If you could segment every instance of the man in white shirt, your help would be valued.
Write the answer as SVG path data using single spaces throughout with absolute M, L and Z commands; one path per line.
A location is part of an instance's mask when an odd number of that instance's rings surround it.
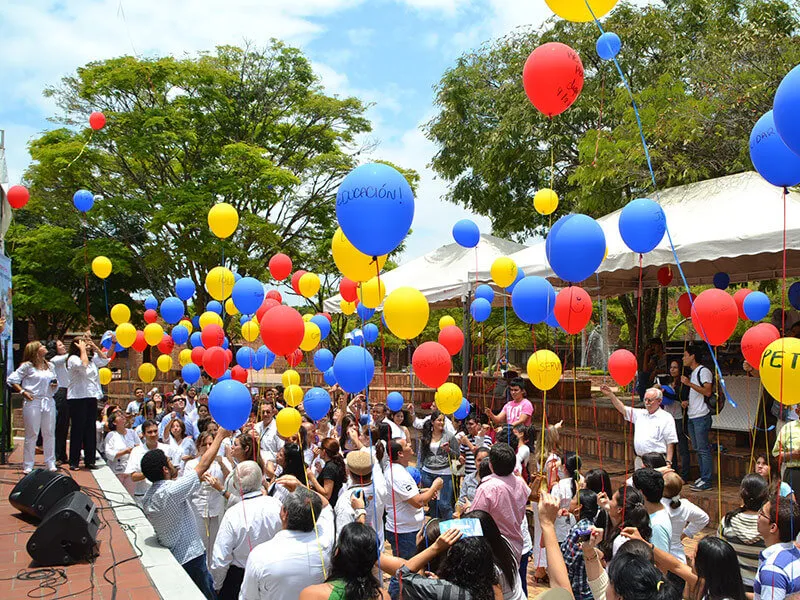
M 296 600 L 305 587 L 324 582 L 323 561 L 326 573 L 329 567 L 330 554 L 334 539 L 334 517 L 332 509 L 324 497 L 303 487 L 294 476 L 285 476 L 277 480 L 286 487 L 295 489 L 285 496 L 280 514 L 283 529 L 270 540 L 255 547 L 247 560 L 244 578 L 239 596 L 239 600 Z
M 126 466 L 125 473 L 131 475 L 131 478 L 134 483 L 134 499 L 137 504 L 141 505 L 142 500 L 147 490 L 151 487 L 151 483 L 147 480 L 141 470 L 141 458 L 150 450 L 157 449 L 161 449 L 172 462 L 171 451 L 169 445 L 158 442 L 158 425 L 153 419 L 147 419 L 142 424 L 142 431 L 144 438 L 144 443 L 134 447 L 130 455 Z
M 364 522 L 372 527 L 377 533 L 377 546 L 382 550 L 384 543 L 383 523 L 386 504 L 390 502 L 384 479 L 373 481 L 373 473 L 376 465 L 369 452 L 350 452 L 345 460 L 348 476 L 347 486 L 342 489 L 335 509 L 337 529 L 339 532 L 346 524 L 356 521 L 362 513 L 352 506 L 351 499 L 356 495 L 364 502 Z
M 241 494 L 242 501 L 232 506 L 225 512 L 213 547 L 211 567 L 211 572 L 219 600 L 238 599 L 247 561 L 252 548 L 273 538 L 282 528 L 280 500 L 262 494 L 262 473 L 258 463 L 251 461 L 244 461 L 237 466 L 233 481 L 237 494 Z
M 255 424 L 255 430 L 259 437 L 262 457 L 265 463 L 269 461 L 274 462 L 276 455 L 284 445 L 284 441 L 278 434 L 276 424 L 274 418 L 277 412 L 275 406 L 274 400 L 268 397 L 261 403 L 261 414 L 262 420 Z
M 137 387 L 134 391 L 134 399 L 129 402 L 125 410 L 126 414 L 131 415 L 138 415 L 140 411 L 141 405 L 144 399 L 144 391 L 142 387 Z
M 185 407 L 184 411 L 188 419 L 190 419 L 196 430 L 199 416 L 198 411 L 197 393 L 196 388 L 190 387 L 186 390 L 185 403 Z
M 713 465 L 709 440 L 712 417 L 704 399 L 711 396 L 713 392 L 713 375 L 709 369 L 701 365 L 699 360 L 702 356 L 703 348 L 695 343 L 687 347 L 683 357 L 683 364 L 691 369 L 690 377 L 683 376 L 681 380 L 684 386 L 689 387 L 689 397 L 688 402 L 682 402 L 683 407 L 687 408 L 688 430 L 692 445 L 697 454 L 700 470 L 700 477 L 690 488 L 695 491 L 704 491 L 712 488 L 712 473 Z
M 164 415 L 159 426 L 159 436 L 164 440 L 169 440 L 169 427 L 173 419 L 178 419 L 184 422 L 186 430 L 186 435 L 196 439 L 198 435 L 197 429 L 185 413 L 185 399 L 181 396 L 173 396 L 169 401 L 170 412 Z
M 401 428 L 390 419 L 387 418 L 388 414 L 388 410 L 386 404 L 378 402 L 379 403 L 373 403 L 370 408 L 370 416 L 369 423 L 370 425 L 379 426 L 384 423 L 389 427 L 391 439 L 396 439 L 405 438 L 405 434 Z
M 418 430 L 422 430 L 426 422 L 430 419 L 430 415 L 420 418 L 416 416 L 414 404 L 409 402 L 406 407 L 413 421 L 412 426 Z M 455 428 L 449 417 L 445 416 L 444 432 L 446 436 L 455 436 L 456 432 Z

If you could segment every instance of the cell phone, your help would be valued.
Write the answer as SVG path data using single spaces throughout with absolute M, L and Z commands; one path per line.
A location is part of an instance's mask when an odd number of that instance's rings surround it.
M 58 385 L 58 381 L 57 378 L 52 378 L 50 382 L 50 386 L 56 386 Z
M 587 542 L 591 538 L 592 530 L 590 529 L 582 529 L 576 531 L 576 541 L 581 542 Z

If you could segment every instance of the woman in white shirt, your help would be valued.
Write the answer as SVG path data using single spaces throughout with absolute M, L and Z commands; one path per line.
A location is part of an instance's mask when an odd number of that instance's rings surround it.
M 70 469 L 74 471 L 78 470 L 82 450 L 85 466 L 90 469 L 95 469 L 97 440 L 96 436 L 97 401 L 103 397 L 102 388 L 99 381 L 98 367 L 102 367 L 109 363 L 105 352 L 94 344 L 89 335 L 73 339 L 68 353 L 67 368 L 70 378 L 67 393 L 71 424 L 69 456 Z
M 169 436 L 168 443 L 175 459 L 174 465 L 178 468 L 179 476 L 183 474 L 186 462 L 197 455 L 197 451 L 194 442 L 191 437 L 186 435 L 186 427 L 184 422 L 179 419 L 173 419 L 169 427 Z
M 135 430 L 126 428 L 126 418 L 123 412 L 117 408 L 110 417 L 109 427 L 110 431 L 105 437 L 105 454 L 108 464 L 129 493 L 133 496 L 135 491 L 135 486 L 130 474 L 126 473 L 128 460 L 133 449 L 142 443 Z
M 190 501 L 197 523 L 198 529 L 206 550 L 207 561 L 210 567 L 213 548 L 225 508 L 224 489 L 221 493 L 216 487 L 221 489 L 224 478 L 219 456 L 216 461 L 211 464 L 199 488 L 192 495 Z M 214 434 L 207 431 L 199 435 L 197 440 L 198 456 L 202 456 L 213 442 Z M 185 474 L 193 471 L 199 462 L 199 458 L 195 457 L 187 462 L 184 470 Z
M 664 487 L 662 503 L 670 517 L 672 525 L 672 536 L 670 546 L 670 553 L 685 564 L 686 558 L 682 541 L 683 536 L 692 538 L 704 528 L 709 523 L 709 515 L 699 507 L 688 500 L 680 498 L 680 492 L 684 484 L 682 479 L 676 472 L 666 472 L 664 476 Z
M 34 466 L 36 441 L 41 430 L 43 440 L 44 458 L 46 466 L 50 471 L 55 471 L 55 429 L 56 411 L 53 396 L 57 388 L 57 382 L 53 366 L 45 360 L 47 348 L 37 341 L 27 343 L 23 355 L 23 362 L 16 371 L 9 375 L 7 381 L 15 390 L 24 396 L 23 415 L 25 427 L 25 437 L 23 453 L 23 471 L 26 475 L 31 472 Z
M 67 390 L 69 382 L 69 375 L 67 369 L 67 349 L 61 340 L 52 340 L 47 343 L 49 359 L 54 368 L 57 384 L 57 389 L 54 395 L 56 409 L 55 442 L 56 466 L 68 462 L 67 449 L 67 437 L 69 429 L 69 406 L 67 402 Z

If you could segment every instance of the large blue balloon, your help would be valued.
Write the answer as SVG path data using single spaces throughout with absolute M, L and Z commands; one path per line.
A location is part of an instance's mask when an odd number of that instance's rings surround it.
M 341 183 L 337 192 L 336 205 L 336 214 L 338 222 L 346 238 L 361 252 L 370 256 L 380 256 L 390 253 L 403 241 L 411 226 L 414 214 L 414 197 L 410 186 L 404 176 L 395 169 L 387 165 L 375 163 L 370 163 L 359 166 L 349 173 Z
M 770 310 L 770 301 L 767 295 L 759 291 L 753 291 L 744 298 L 743 305 L 743 309 L 746 316 L 753 321 L 759 321 L 767 316 Z
M 88 212 L 93 207 L 94 201 L 94 197 L 91 191 L 83 189 L 80 189 L 73 194 L 73 204 L 80 212 Z
M 491 313 L 491 305 L 485 298 L 477 298 L 470 304 L 470 311 L 472 316 L 475 321 L 480 322 L 486 321 L 489 317 Z
M 203 347 L 201 333 L 200 331 L 196 331 L 191 334 L 190 339 L 190 343 L 192 347 Z
M 252 406 L 252 397 L 247 387 L 239 381 L 229 379 L 224 381 L 219 381 L 212 389 L 209 395 L 208 404 L 209 410 L 214 420 L 222 427 L 234 432 L 247 422 Z
M 331 409 L 331 399 L 329 394 L 325 389 L 318 387 L 313 387 L 305 393 L 303 401 L 303 407 L 305 412 L 313 421 L 317 421 L 325 417 Z
M 563 331 L 563 326 L 562 328 L 555 317 L 554 310 L 546 317 L 545 323 L 549 326 L 553 328 L 560 329 Z
M 480 284 L 476 289 L 475 294 L 475 298 L 482 298 L 488 301 L 490 304 L 494 301 L 495 293 L 493 289 L 490 285 L 484 284 Z
M 196 315 L 191 318 L 191 322 L 193 326 L 194 329 L 197 330 L 201 329 L 200 326 L 199 316 L 197 315 Z
M 517 272 L 515 279 L 512 284 L 505 288 L 508 293 L 512 293 L 518 283 L 525 277 L 525 273 L 522 269 L 518 267 Z
M 181 372 L 182 377 L 185 382 L 191 385 L 195 383 L 200 379 L 201 373 L 200 367 L 192 363 L 188 363 L 182 367 Z
M 800 281 L 794 283 L 789 287 L 788 294 L 788 298 L 791 306 L 797 310 L 800 310 Z
M 800 119 L 798 119 L 798 107 L 800 107 L 800 64 L 786 75 L 776 90 L 773 107 L 775 127 L 785 145 L 797 155 L 800 155 Z
M 511 299 L 513 310 L 522 321 L 528 324 L 534 324 L 544 322 L 553 310 L 556 296 L 553 286 L 544 278 L 536 276 L 528 276 L 521 280 L 514 289 Z
M 247 369 L 254 368 L 255 358 L 255 353 L 250 347 L 244 346 L 237 350 L 236 355 L 236 363 L 243 368 Z
M 626 245 L 635 252 L 642 254 L 652 251 L 661 241 L 666 230 L 666 220 L 663 210 L 659 204 L 650 199 L 640 198 L 630 202 L 623 208 L 619 217 L 618 225 L 621 236 Z
M 184 317 L 184 304 L 178 297 L 168 297 L 162 301 L 160 309 L 161 316 L 166 323 L 173 324 L 177 323 Z
M 404 403 L 404 399 L 401 393 L 396 391 L 393 391 L 388 394 L 386 398 L 386 403 L 387 407 L 390 411 L 395 412 L 400 411 L 402 408 Z
M 751 133 L 749 143 L 751 160 L 755 168 L 763 178 L 775 186 L 784 187 L 794 186 L 800 183 L 800 157 L 787 147 L 775 127 L 773 111 L 768 111 L 756 123 Z M 796 107 L 794 115 L 796 119 Z
M 264 363 L 262 368 L 269 368 L 273 363 L 276 357 L 274 353 L 267 348 L 267 347 L 263 345 L 258 348 L 257 353 L 257 357 Z
M 376 310 L 368 308 L 361 303 L 359 303 L 356 309 L 356 312 L 359 318 L 363 321 L 367 321 L 372 318 Z
M 171 329 L 171 336 L 175 344 L 181 345 L 186 344 L 189 338 L 189 330 L 185 326 L 181 325 L 177 325 Z
M 313 356 L 313 361 L 316 368 L 323 373 L 333 366 L 334 356 L 330 350 L 324 348 L 316 351 Z
M 331 324 L 329 320 L 323 315 L 315 315 L 309 320 L 316 324 L 320 330 L 320 340 L 322 341 L 326 339 L 330 333 L 331 328 Z
M 254 314 L 264 301 L 265 295 L 264 287 L 260 281 L 251 277 L 244 277 L 234 284 L 231 297 L 236 308 L 243 314 Z
M 175 284 L 175 291 L 178 298 L 184 301 L 189 300 L 195 294 L 196 287 L 193 281 L 189 278 L 179 278 Z
M 379 335 L 379 331 L 378 326 L 372 323 L 367 323 L 362 329 L 364 340 L 369 344 L 375 343 L 378 339 Z
M 596 50 L 598 55 L 602 60 L 609 61 L 615 59 L 621 48 L 621 41 L 618 35 L 612 32 L 606 31 L 598 39 L 596 43 Z
M 364 335 L 362 329 L 356 328 L 350 332 L 351 339 L 351 343 L 355 345 L 363 346 L 365 342 Z
M 546 253 L 547 259 L 555 274 L 563 280 L 570 283 L 579 283 L 591 276 L 600 265 L 604 257 L 606 249 L 606 240 L 601 227 L 594 219 L 582 214 L 570 214 L 562 217 L 554 224 L 546 238 Z
M 477 225 L 472 220 L 466 219 L 462 219 L 455 223 L 452 230 L 452 234 L 455 241 L 461 246 L 467 248 L 472 248 L 477 246 L 480 240 L 480 231 Z
M 723 290 L 727 289 L 730 283 L 730 277 L 727 273 L 721 272 L 717 272 L 713 277 L 713 282 L 714 286 L 718 289 Z
M 455 419 L 462 420 L 466 418 L 469 414 L 470 410 L 470 406 L 468 401 L 466 398 L 462 398 L 462 402 L 459 408 L 455 411 L 453 415 Z
M 221 303 L 215 300 L 211 300 L 206 304 L 205 310 L 216 313 L 221 316 L 223 308 Z
M 374 359 L 367 350 L 360 346 L 348 346 L 339 351 L 335 358 L 333 367 L 336 380 L 340 386 L 345 392 L 353 394 L 363 391 L 371 383 L 374 373 Z
M 323 375 L 323 379 L 327 385 L 332 386 L 336 384 L 337 382 L 334 371 L 333 367 L 332 367 L 325 371 Z
M 158 302 L 157 300 L 153 295 L 149 296 L 145 299 L 144 304 L 145 308 L 149 310 L 149 309 L 156 310 L 158 307 Z

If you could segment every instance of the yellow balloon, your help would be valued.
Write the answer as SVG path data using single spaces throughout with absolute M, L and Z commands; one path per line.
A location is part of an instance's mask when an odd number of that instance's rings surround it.
M 449 326 L 455 325 L 456 323 L 455 319 L 452 316 L 446 315 L 440 318 L 439 323 L 439 329 L 441 330 Z
M 507 257 L 498 257 L 493 263 L 490 270 L 492 279 L 500 288 L 505 288 L 511 285 L 515 280 L 517 276 L 518 270 L 516 263 L 511 259 Z
M 155 379 L 156 375 L 156 368 L 153 364 L 149 363 L 142 363 L 138 369 L 138 375 L 141 381 L 145 383 L 150 383 Z
M 419 335 L 424 329 L 428 321 L 430 309 L 426 298 L 419 290 L 409 287 L 401 287 L 389 294 L 384 304 L 384 317 L 388 328 L 393 334 L 402 339 L 411 339 Z
M 305 313 L 307 314 L 302 315 L 303 321 L 306 322 L 310 321 L 313 316 L 313 315 L 309 313 Z
M 304 337 L 300 344 L 302 350 L 307 352 L 312 350 L 321 342 L 321 332 L 317 324 L 309 321 L 305 323 Z
M 187 348 L 181 350 L 179 354 L 179 365 L 184 366 L 191 362 L 191 349 Z
M 164 332 L 162 326 L 157 323 L 150 323 L 145 326 L 144 331 L 144 337 L 149 346 L 157 346 L 163 339 Z
M 213 299 L 220 301 L 227 299 L 231 295 L 233 286 L 235 282 L 234 274 L 228 269 L 224 267 L 218 266 L 210 270 L 206 276 L 205 285 L 206 289 Z
M 562 365 L 558 356 L 550 350 L 538 350 L 529 357 L 527 364 L 527 372 L 530 380 L 535 387 L 541 390 L 548 390 L 554 387 L 560 379 L 562 372 Z
M 179 324 L 183 326 L 187 329 L 190 334 L 193 332 L 193 326 L 190 320 L 186 319 L 184 319 L 179 322 Z
M 252 320 L 245 323 L 242 327 L 242 335 L 245 340 L 249 342 L 252 342 L 256 340 L 260 333 L 260 328 L 258 323 Z
M 105 279 L 112 273 L 112 263 L 106 256 L 99 256 L 93 259 L 91 266 L 93 272 L 99 279 Z
M 302 388 L 298 385 L 290 385 L 284 389 L 284 399 L 289 406 L 294 407 L 298 405 L 302 402 L 304 396 Z
M 357 295 L 360 302 L 367 308 L 374 309 L 380 305 L 386 295 L 385 283 L 376 276 L 358 286 L 357 291 Z
M 366 281 L 378 275 L 378 271 L 382 269 L 387 260 L 388 255 L 377 256 L 377 264 L 373 257 L 364 254 L 355 248 L 347 239 L 339 227 L 332 239 L 331 249 L 336 266 L 344 276 L 355 282 Z
M 461 407 L 462 399 L 462 392 L 459 386 L 451 382 L 447 382 L 438 388 L 435 397 L 435 401 L 440 412 L 447 414 L 452 414 Z
M 199 322 L 201 330 L 207 325 L 212 324 L 216 324 L 223 327 L 223 321 L 221 317 L 216 313 L 212 311 L 207 311 L 202 313 L 199 319 Z
M 588 0 L 591 11 L 587 8 L 587 0 L 546 0 L 547 4 L 554 13 L 565 20 L 575 22 L 590 22 L 600 18 L 609 12 L 616 4 L 618 0 Z
M 208 223 L 210 228 L 214 235 L 222 239 L 225 239 L 234 233 L 238 225 L 239 219 L 238 213 L 234 207 L 226 203 L 218 203 L 209 210 L 208 217 Z
M 275 418 L 276 422 L 276 427 L 279 435 L 285 438 L 292 436 L 298 432 L 302 421 L 300 413 L 295 409 L 287 406 L 279 411 Z
M 166 354 L 163 354 L 158 357 L 156 362 L 158 370 L 165 373 L 169 371 L 172 367 L 173 363 L 171 356 Z
M 606 246 L 603 259 L 604 261 L 607 258 L 608 254 L 608 246 Z
M 765 388 L 776 401 L 781 402 L 785 405 L 795 405 L 800 403 L 800 352 L 800 339 L 787 337 L 776 340 L 767 346 L 762 355 L 760 363 L 760 371 L 761 381 Z
M 113 322 L 118 325 L 128 322 L 130 320 L 131 314 L 130 309 L 126 305 L 122 304 L 116 304 L 111 308 L 110 315 Z
M 224 308 L 225 306 L 225 311 L 228 315 L 233 316 L 237 315 L 239 311 L 238 310 L 233 302 L 232 298 L 229 298 L 225 303 Z
M 537 191 L 534 196 L 534 208 L 539 214 L 546 215 L 552 214 L 558 208 L 558 196 L 552 189 L 544 188 Z
M 341 299 L 340 306 L 342 313 L 348 316 L 353 314 L 356 309 L 355 303 L 346 301 Z
M 116 329 L 115 332 L 117 342 L 124 348 L 130 348 L 135 341 L 137 332 L 135 327 L 129 323 L 120 323 Z
M 98 370 L 99 380 L 102 385 L 108 385 L 112 378 L 112 373 L 110 369 L 103 367 Z
M 298 372 L 292 369 L 288 369 L 284 371 L 281 378 L 283 387 L 287 388 L 292 385 L 296 385 L 299 386 L 300 382 L 300 377 Z
M 320 288 L 320 279 L 315 273 L 305 273 L 300 278 L 298 282 L 298 288 L 302 296 L 306 298 L 310 298 L 318 293 Z

